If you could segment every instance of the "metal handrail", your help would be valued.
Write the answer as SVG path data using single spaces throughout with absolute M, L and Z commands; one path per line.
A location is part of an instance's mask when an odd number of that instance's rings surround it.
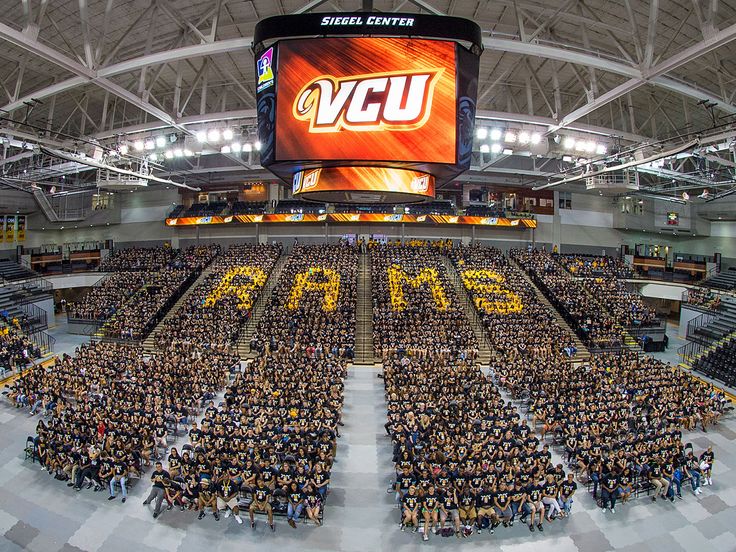
M 713 321 L 717 318 L 717 314 L 713 312 L 702 313 L 699 317 L 694 318 L 688 322 L 686 334 L 686 338 L 692 337 L 695 331 L 700 328 Z
M 52 352 L 55 348 L 56 338 L 51 335 L 45 331 L 41 330 L 38 330 L 33 332 L 27 333 L 26 336 L 40 349 L 44 349 L 48 352 Z

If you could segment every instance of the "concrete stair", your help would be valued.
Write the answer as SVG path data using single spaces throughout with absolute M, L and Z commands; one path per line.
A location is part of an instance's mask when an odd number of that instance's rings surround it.
M 358 295 L 356 309 L 356 331 L 355 364 L 367 364 L 371 365 L 381 360 L 374 357 L 373 340 L 372 313 L 372 304 L 370 260 L 369 255 L 365 253 L 360 255 L 358 275 L 357 290 Z
M 574 330 L 569 325 L 556 308 L 551 304 L 542 291 L 538 289 L 526 272 L 517 262 L 516 260 L 509 257 L 508 259 L 511 264 L 516 267 L 524 279 L 528 282 L 529 288 L 536 296 L 539 301 L 546 306 L 553 315 L 558 324 L 563 328 L 567 330 L 569 335 L 573 338 L 574 344 L 577 349 L 577 353 L 572 358 L 573 361 L 580 361 L 589 359 L 591 354 L 586 346 L 582 342 Z
M 250 344 L 250 340 L 265 310 L 268 300 L 277 284 L 284 267 L 288 259 L 288 255 L 282 255 L 277 261 L 273 268 L 265 285 L 255 303 L 252 310 L 252 314 L 249 320 L 242 328 L 239 334 L 236 349 L 241 359 L 250 359 L 255 358 L 256 353 L 249 351 Z
M 493 355 L 489 339 L 482 321 L 477 311 L 470 295 L 466 289 L 457 271 L 450 260 L 443 255 L 441 258 L 447 272 L 449 278 L 455 289 L 459 301 L 474 332 L 479 345 L 479 349 L 477 361 L 482 365 L 488 365 Z
M 213 266 L 211 263 L 191 285 L 186 291 L 175 303 L 169 311 L 160 322 L 156 325 L 143 342 L 143 351 L 151 354 L 157 350 L 155 343 L 157 335 L 163 330 L 164 323 L 177 313 L 185 303 L 192 292 L 203 283 L 206 278 L 212 273 Z

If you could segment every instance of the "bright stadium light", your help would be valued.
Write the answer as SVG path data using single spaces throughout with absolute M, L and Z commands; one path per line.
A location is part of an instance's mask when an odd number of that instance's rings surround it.
M 534 145 L 538 145 L 541 141 L 541 134 L 538 132 L 536 132 L 531 135 L 531 143 Z
M 196 133 L 196 138 L 198 142 L 203 143 L 207 141 L 207 134 L 205 131 L 201 130 Z
M 223 139 L 227 141 L 232 140 L 234 135 L 232 129 L 228 128 L 225 128 L 222 134 L 223 138 Z
M 222 154 L 227 154 L 231 153 L 231 149 L 230 146 L 224 145 L 226 146 L 222 146 L 220 151 L 221 151 Z
M 501 140 L 502 136 L 502 132 L 499 128 L 495 128 L 490 131 L 490 139 L 493 141 L 497 141 Z
M 154 140 L 147 140 L 144 145 L 145 149 L 147 150 L 151 150 L 155 149 L 155 144 Z
M 144 150 L 144 142 L 140 140 L 138 140 L 134 142 L 134 149 L 139 152 Z
M 169 160 L 173 159 L 174 155 L 172 151 L 170 150 L 166 150 L 164 154 L 164 157 L 168 160 Z
M 487 139 L 488 133 L 488 132 L 487 128 L 481 127 L 479 127 L 476 131 L 476 135 L 478 139 L 483 140 Z
M 209 131 L 207 137 L 208 137 L 208 141 L 213 142 L 218 142 L 220 139 L 220 131 L 216 129 L 214 129 Z
M 576 140 L 572 137 L 568 136 L 564 138 L 563 145 L 564 148 L 569 150 L 574 148 L 576 144 Z
M 160 136 L 156 137 L 155 142 L 156 147 L 160 148 L 164 148 L 166 146 L 167 142 L 165 137 L 163 136 Z
M 516 142 L 517 137 L 516 134 L 510 131 L 507 131 L 505 135 L 505 141 L 511 143 Z
M 501 152 L 502 151 L 502 147 L 501 144 L 495 143 L 493 144 L 492 144 L 490 149 L 492 153 L 497 154 Z
M 523 145 L 528 144 L 530 140 L 530 136 L 528 132 L 524 131 L 522 131 L 519 135 L 518 137 L 519 143 Z
M 480 147 L 480 152 L 483 153 L 488 153 L 490 152 L 490 148 L 488 144 L 481 144 Z

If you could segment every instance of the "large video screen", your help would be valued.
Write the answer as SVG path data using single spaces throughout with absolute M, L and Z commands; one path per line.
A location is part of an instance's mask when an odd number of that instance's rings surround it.
M 457 160 L 457 111 L 456 44 L 448 41 L 400 38 L 368 38 L 337 37 L 333 38 L 284 40 L 278 44 L 278 60 L 267 59 L 268 63 L 277 63 L 276 139 L 274 157 L 275 162 L 308 161 L 329 162 L 346 161 L 456 164 Z

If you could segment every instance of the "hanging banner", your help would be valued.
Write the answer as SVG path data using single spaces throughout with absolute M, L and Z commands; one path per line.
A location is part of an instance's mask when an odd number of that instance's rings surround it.
M 18 215 L 17 218 L 17 240 L 19 243 L 25 241 L 26 233 L 26 215 Z
M 15 241 L 16 223 L 16 215 L 6 215 L 5 241 L 8 243 L 12 243 Z

